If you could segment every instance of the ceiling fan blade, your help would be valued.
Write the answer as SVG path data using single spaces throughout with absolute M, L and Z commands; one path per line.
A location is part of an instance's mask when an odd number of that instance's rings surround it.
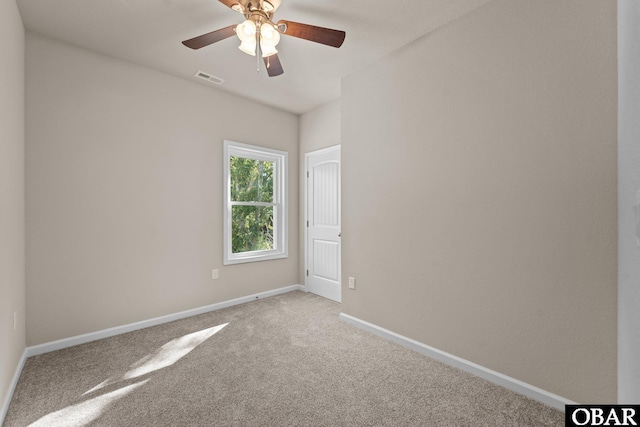
M 346 34 L 344 31 L 337 30 L 305 24 L 284 20 L 280 20 L 277 24 L 278 29 L 284 34 L 303 39 L 338 48 L 343 44 Z
M 277 54 L 273 54 L 273 55 L 263 58 L 265 65 L 267 71 L 269 76 L 272 77 L 278 76 L 284 73 L 281 63 Z
M 281 0 L 264 0 L 263 3 L 269 3 L 270 7 L 268 8 L 272 10 L 268 11 L 271 13 L 275 13 L 276 9 L 277 10 L 281 3 Z
M 228 7 L 240 12 L 243 10 L 243 6 L 242 5 L 239 1 L 235 0 L 218 0 L 222 3 Z M 234 5 L 239 5 L 234 7 Z
M 181 42 L 186 46 L 192 49 L 199 49 L 230 37 L 236 34 L 235 29 L 236 25 L 232 25 L 188 40 Z

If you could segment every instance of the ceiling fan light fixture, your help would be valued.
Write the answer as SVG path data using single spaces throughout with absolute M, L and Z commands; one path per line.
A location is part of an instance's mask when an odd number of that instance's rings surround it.
M 267 23 L 262 23 L 260 30 L 260 45 L 263 57 L 267 57 L 273 55 L 277 53 L 276 47 L 280 40 L 280 34 L 271 24 Z
M 249 55 L 254 56 L 256 55 L 256 45 L 255 41 L 251 42 L 248 42 L 244 41 L 240 44 L 239 48 L 240 50 Z
M 278 31 L 274 27 L 274 26 L 269 23 L 263 23 L 260 28 L 260 34 L 262 39 L 266 42 L 275 46 L 277 45 L 280 40 L 280 35 Z
M 278 52 L 274 46 L 270 46 L 266 45 L 261 41 L 260 45 L 262 54 L 263 57 L 267 57 L 278 53 Z
M 276 47 L 280 40 L 280 35 L 271 24 L 267 23 L 262 23 L 260 31 L 260 45 L 263 57 L 267 57 L 273 55 L 277 53 Z
M 257 30 L 256 26 L 254 22 L 250 20 L 246 20 L 240 24 L 236 28 L 236 33 L 241 42 L 239 49 L 244 52 L 252 56 L 256 56 L 256 34 Z
M 240 24 L 236 28 L 236 33 L 239 39 L 243 42 L 251 42 L 255 43 L 256 32 L 257 30 L 256 26 L 254 22 L 250 20 L 246 20 Z

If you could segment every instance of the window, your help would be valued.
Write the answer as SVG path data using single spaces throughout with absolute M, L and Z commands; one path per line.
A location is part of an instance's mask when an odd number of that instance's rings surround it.
M 224 141 L 224 169 L 225 183 L 224 194 L 225 200 L 224 223 L 224 265 L 281 258 L 287 257 L 287 229 L 286 202 L 287 174 L 286 169 L 288 154 L 284 152 L 230 141 Z

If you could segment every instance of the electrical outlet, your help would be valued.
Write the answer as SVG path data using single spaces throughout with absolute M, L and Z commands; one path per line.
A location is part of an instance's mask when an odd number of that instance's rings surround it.
M 18 312 L 16 311 L 14 311 L 13 316 L 13 330 L 15 331 L 17 330 Z
M 349 280 L 348 285 L 350 289 L 354 289 L 355 291 L 355 278 L 353 277 L 349 277 Z
M 214 280 L 219 278 L 219 270 L 217 269 L 213 269 L 212 272 L 212 279 Z

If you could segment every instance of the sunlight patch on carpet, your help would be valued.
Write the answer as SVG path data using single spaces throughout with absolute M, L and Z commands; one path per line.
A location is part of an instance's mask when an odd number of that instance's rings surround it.
M 136 378 L 167 367 L 172 365 L 185 356 L 205 341 L 228 325 L 228 323 L 227 323 L 199 331 L 176 338 L 168 342 L 159 348 L 153 353 L 146 356 L 131 365 L 129 370 L 121 376 L 115 376 L 108 379 L 84 393 L 83 396 L 119 382 Z
M 87 425 L 101 416 L 108 408 L 112 404 L 146 383 L 149 379 L 126 386 L 116 390 L 64 408 L 55 412 L 49 414 L 30 424 L 29 427 L 79 427 Z

